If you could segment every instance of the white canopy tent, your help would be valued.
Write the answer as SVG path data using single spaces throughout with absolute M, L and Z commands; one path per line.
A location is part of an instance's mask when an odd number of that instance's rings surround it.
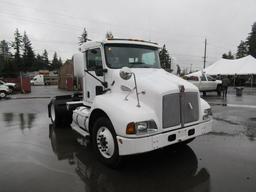
M 224 75 L 243 75 L 256 74 L 256 59 L 253 57 L 249 55 L 248 56 L 238 59 L 233 60 L 225 59 L 221 59 L 205 69 L 205 73 L 211 75 L 219 75 L 217 74 Z

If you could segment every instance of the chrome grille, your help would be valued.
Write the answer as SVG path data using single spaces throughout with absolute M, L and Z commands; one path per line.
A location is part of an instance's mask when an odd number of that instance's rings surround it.
M 181 99 L 181 106 L 182 116 L 181 120 L 183 125 L 189 123 L 200 120 L 199 119 L 199 108 L 198 97 L 198 93 L 194 92 L 189 92 L 182 94 Z
M 174 93 L 176 94 L 171 94 L 163 96 L 163 111 L 162 115 L 163 123 L 163 128 L 165 128 L 179 125 L 180 123 L 180 98 L 179 93 Z
M 163 96 L 163 103 L 162 118 L 163 128 L 166 128 L 175 126 L 179 125 L 183 126 L 189 123 L 191 123 L 199 120 L 199 104 L 198 93 L 196 92 L 186 92 L 184 93 L 178 93 L 170 94 Z

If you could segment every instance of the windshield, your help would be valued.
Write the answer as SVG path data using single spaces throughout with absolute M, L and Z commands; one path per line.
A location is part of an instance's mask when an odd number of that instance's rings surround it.
M 106 59 L 108 67 L 112 68 L 117 69 L 124 67 L 135 68 L 160 68 L 160 65 L 158 53 L 158 49 L 154 47 L 144 46 L 140 45 L 122 44 L 108 44 L 106 45 L 105 46 L 105 51 Z
M 208 82 L 209 81 L 215 81 L 215 78 L 211 77 L 213 76 L 207 75 Z

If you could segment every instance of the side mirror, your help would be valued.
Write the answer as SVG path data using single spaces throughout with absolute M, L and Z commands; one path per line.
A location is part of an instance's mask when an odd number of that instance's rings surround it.
M 129 80 L 131 78 L 132 74 L 131 70 L 127 67 L 123 67 L 123 69 L 122 67 L 119 74 L 120 76 L 123 80 Z
M 101 65 L 100 67 L 96 67 L 95 72 L 96 76 L 103 76 L 103 74 L 107 72 L 107 69 L 103 69 Z

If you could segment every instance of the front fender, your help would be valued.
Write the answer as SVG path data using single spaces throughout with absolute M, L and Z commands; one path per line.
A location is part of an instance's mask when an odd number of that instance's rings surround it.
M 137 100 L 130 97 L 128 101 L 124 100 L 124 98 L 118 94 L 107 94 L 105 95 L 96 96 L 92 107 L 92 111 L 95 109 L 101 109 L 107 114 L 111 121 L 114 127 L 115 131 L 118 136 L 131 137 L 136 137 L 136 135 L 126 135 L 126 128 L 128 123 L 133 122 L 137 122 L 149 120 L 154 120 L 159 128 L 159 122 L 157 116 L 154 111 L 149 107 L 143 103 L 141 103 L 141 107 L 137 107 Z

